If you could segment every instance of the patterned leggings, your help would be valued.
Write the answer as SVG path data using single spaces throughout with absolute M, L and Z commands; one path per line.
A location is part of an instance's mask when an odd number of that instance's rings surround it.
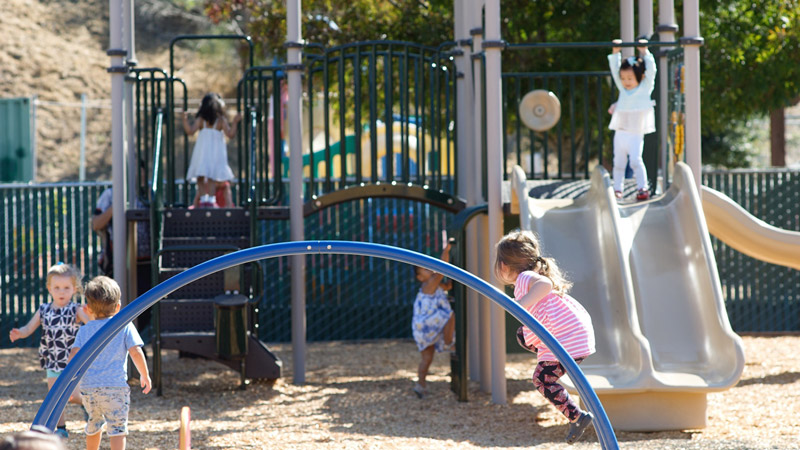
M 571 399 L 569 394 L 564 387 L 557 383 L 558 379 L 562 377 L 565 373 L 564 367 L 557 361 L 540 361 L 537 365 L 533 375 L 533 382 L 538 391 L 557 409 L 571 422 L 577 420 L 582 412 L 575 402 Z M 579 358 L 574 360 L 579 365 L 585 358 Z

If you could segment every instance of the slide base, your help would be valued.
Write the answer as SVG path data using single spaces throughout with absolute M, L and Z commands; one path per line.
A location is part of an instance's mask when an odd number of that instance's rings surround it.
M 624 394 L 597 394 L 615 430 L 624 431 L 661 431 L 695 429 L 705 428 L 707 424 L 707 393 L 671 392 L 648 392 Z

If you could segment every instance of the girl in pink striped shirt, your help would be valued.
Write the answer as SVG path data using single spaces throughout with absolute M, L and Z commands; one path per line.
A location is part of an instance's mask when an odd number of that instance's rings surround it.
M 537 237 L 531 231 L 513 231 L 501 239 L 496 248 L 495 272 L 499 280 L 506 284 L 514 284 L 514 298 L 535 317 L 559 342 L 574 360 L 579 364 L 588 356 L 595 352 L 595 341 L 591 318 L 586 310 L 567 293 L 572 284 L 564 278 L 554 259 L 543 257 Z M 538 391 L 568 419 L 570 424 L 566 440 L 570 445 L 578 440 L 592 421 L 591 413 L 580 409 L 557 380 L 565 374 L 565 369 L 553 354 L 532 331 L 525 327 L 520 327 L 516 334 L 521 346 L 538 355 L 538 363 L 533 375 L 533 382 Z

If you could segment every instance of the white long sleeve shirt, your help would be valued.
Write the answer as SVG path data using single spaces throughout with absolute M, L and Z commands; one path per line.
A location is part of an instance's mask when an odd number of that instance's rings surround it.
M 619 74 L 621 63 L 621 56 L 619 52 L 608 55 L 609 66 L 613 80 L 619 91 L 619 96 L 610 122 L 609 129 L 639 134 L 646 134 L 655 132 L 655 120 L 654 103 L 651 97 L 654 87 L 657 68 L 652 54 L 648 50 L 643 57 L 645 68 L 645 73 L 639 85 L 632 89 L 628 90 L 623 87 Z

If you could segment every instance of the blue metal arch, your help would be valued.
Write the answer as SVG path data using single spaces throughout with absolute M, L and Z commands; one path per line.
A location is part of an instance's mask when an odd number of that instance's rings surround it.
M 499 305 L 531 329 L 558 358 L 575 384 L 581 398 L 595 417 L 594 426 L 603 449 L 619 449 L 618 444 L 611 424 L 598 398 L 579 367 L 552 335 L 527 311 L 503 292 L 469 272 L 435 258 L 405 249 L 379 244 L 348 241 L 296 241 L 254 247 L 227 254 L 202 263 L 171 278 L 154 287 L 124 308 L 93 336 L 77 354 L 58 378 L 34 418 L 33 425 L 43 425 L 53 430 L 69 398 L 90 365 L 116 334 L 147 309 L 172 292 L 189 283 L 212 273 L 238 265 L 267 258 L 303 254 L 344 254 L 384 258 L 419 266 L 438 272 L 476 291 Z

